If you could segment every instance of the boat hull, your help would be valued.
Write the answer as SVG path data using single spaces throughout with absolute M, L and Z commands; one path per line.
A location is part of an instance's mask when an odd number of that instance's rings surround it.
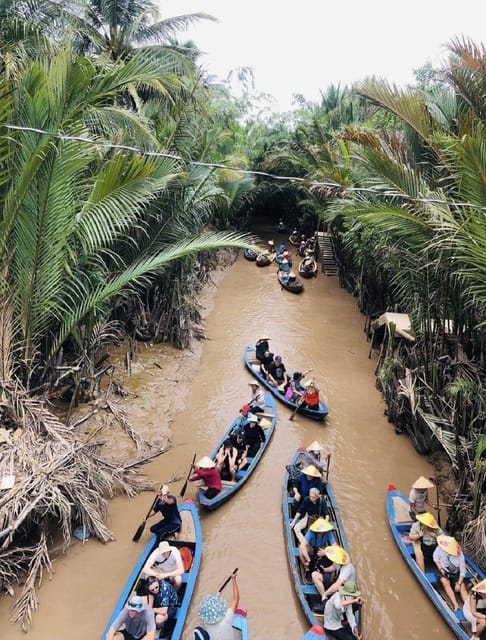
M 386 497 L 386 510 L 393 537 L 402 555 L 420 584 L 455 635 L 461 640 L 468 640 L 471 635 L 470 625 L 465 620 L 462 610 L 454 611 L 449 605 L 443 594 L 434 572 L 426 569 L 425 574 L 420 570 L 414 559 L 412 542 L 408 538 L 408 533 L 413 522 L 408 514 L 409 506 L 408 497 L 398 491 L 394 486 L 390 484 Z M 486 575 L 477 567 L 470 557 L 465 554 L 467 572 L 466 576 L 474 582 L 484 579 Z
M 297 406 L 296 403 L 286 398 L 284 393 L 277 388 L 272 386 L 261 373 L 259 363 L 255 356 L 255 348 L 250 346 L 246 346 L 243 351 L 243 358 L 245 365 L 264 387 L 268 389 L 273 395 L 289 408 L 295 410 Z M 328 413 L 328 409 L 325 403 L 321 399 L 318 410 L 307 407 L 299 408 L 298 415 L 303 415 L 319 421 L 324 420 Z
M 183 582 L 180 592 L 180 599 L 175 618 L 167 623 L 164 629 L 164 638 L 171 640 L 180 640 L 195 586 L 201 562 L 202 552 L 202 532 L 197 508 L 193 500 L 188 499 L 179 506 L 182 522 L 182 527 L 176 538 L 168 536 L 171 545 L 190 549 L 192 556 L 192 564 L 183 576 Z M 105 640 L 107 632 L 127 601 L 133 594 L 142 575 L 142 570 L 149 556 L 158 547 L 157 537 L 154 535 L 144 548 L 124 587 L 100 640 Z
M 265 415 L 262 419 L 262 427 L 265 433 L 265 441 L 253 458 L 249 458 L 249 463 L 244 470 L 239 470 L 236 475 L 236 481 L 223 481 L 223 485 L 222 489 L 214 498 L 210 499 L 205 497 L 203 489 L 199 488 L 198 495 L 200 504 L 206 511 L 212 511 L 216 509 L 233 497 L 247 481 L 260 461 L 272 438 L 276 425 L 276 407 L 274 399 L 270 393 L 265 393 Z M 226 430 L 222 437 L 210 455 L 213 460 L 224 442 L 230 435 L 237 424 L 239 418 L 235 418 Z

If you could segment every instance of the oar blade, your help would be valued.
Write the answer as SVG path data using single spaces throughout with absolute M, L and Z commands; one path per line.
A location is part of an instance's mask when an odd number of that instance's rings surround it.
M 133 542 L 138 542 L 140 539 L 143 533 L 145 527 L 145 523 L 141 523 L 139 526 L 132 539 Z

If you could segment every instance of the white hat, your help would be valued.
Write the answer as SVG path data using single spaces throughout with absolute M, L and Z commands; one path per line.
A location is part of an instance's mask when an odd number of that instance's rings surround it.
M 258 422 L 258 419 L 256 415 L 252 413 L 249 413 L 247 417 L 248 422 Z
M 164 495 L 168 495 L 169 493 L 169 486 L 167 485 L 163 485 L 161 490 L 161 494 Z
M 165 553 L 171 551 L 169 543 L 167 540 L 164 540 L 158 544 L 158 549 L 160 553 Z

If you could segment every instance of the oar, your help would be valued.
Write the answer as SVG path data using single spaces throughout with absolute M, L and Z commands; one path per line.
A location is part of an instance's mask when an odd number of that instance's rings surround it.
M 238 571 L 238 568 L 235 568 L 232 573 L 224 582 L 221 586 L 218 591 L 218 593 L 221 593 L 230 581 L 232 577 L 234 577 Z
M 436 500 L 437 518 L 437 522 L 440 528 L 441 526 L 441 508 L 439 496 L 439 482 L 437 477 L 435 478 L 436 494 Z
M 329 474 L 330 462 L 331 456 L 330 452 L 327 459 L 326 472 L 326 483 L 328 480 Z
M 188 481 L 193 469 L 196 457 L 196 453 L 195 453 L 190 467 L 189 470 L 188 475 L 184 484 L 181 490 L 180 495 L 182 497 L 184 496 L 187 488 Z
M 294 409 L 289 417 L 289 420 L 293 420 L 298 410 L 303 403 L 304 401 L 303 395 L 299 400 L 300 401 L 297 401 L 295 409 Z
M 149 510 L 146 515 L 144 520 L 139 526 L 134 535 L 132 539 L 133 542 L 138 542 L 142 535 L 145 527 L 146 521 L 150 514 L 154 508 L 159 497 L 159 494 L 162 489 L 162 484 Z

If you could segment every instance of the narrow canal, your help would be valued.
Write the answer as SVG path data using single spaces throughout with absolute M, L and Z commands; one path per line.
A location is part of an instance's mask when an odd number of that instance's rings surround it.
M 181 411 L 171 417 L 174 449 L 146 467 L 147 473 L 159 482 L 186 473 L 194 452 L 201 456 L 208 454 L 242 404 L 249 399 L 250 374 L 242 364 L 243 345 L 254 344 L 260 334 L 269 334 L 273 352 L 282 354 L 291 371 L 310 368 L 330 407 L 327 422 L 322 424 L 299 416 L 290 422 L 290 411 L 279 403 L 276 434 L 257 471 L 234 499 L 213 513 L 203 514 L 204 555 L 193 606 L 189 614 L 183 639 L 192 640 L 192 629 L 197 621 L 195 605 L 205 593 L 216 590 L 234 567 L 238 567 L 242 606 L 248 609 L 251 640 L 299 639 L 307 628 L 291 583 L 284 544 L 281 509 L 282 480 L 285 466 L 297 448 L 318 439 L 332 451 L 329 479 L 337 499 L 365 602 L 364 615 L 364 639 L 447 640 L 453 637 L 402 560 L 391 537 L 385 513 L 385 491 L 390 482 L 407 494 L 411 484 L 419 475 L 429 476 L 434 471 L 426 458 L 418 455 L 405 435 L 397 436 L 385 417 L 383 401 L 375 386 L 375 360 L 368 358 L 369 345 L 363 330 L 366 318 L 358 312 L 355 299 L 339 287 L 338 278 L 322 275 L 305 283 L 305 291 L 300 297 L 281 290 L 277 283 L 275 266 L 259 268 L 241 256 L 225 273 L 212 297 L 206 325 L 207 340 L 186 354 L 162 347 L 141 348 L 128 389 L 138 397 L 125 402 L 129 423 L 143 431 L 166 415 L 168 383 L 165 369 L 151 367 L 154 361 L 181 360 L 181 375 L 171 391 Z M 54 580 L 46 580 L 39 592 L 39 608 L 27 637 L 33 640 L 68 638 L 72 640 L 98 639 L 135 561 L 149 535 L 147 530 L 138 545 L 130 540 L 153 497 L 145 493 L 135 499 L 117 498 L 110 507 L 110 525 L 117 539 L 105 546 L 92 540 L 74 545 L 69 555 L 56 559 Z M 0 600 L 2 635 L 10 640 L 25 638 L 19 628 L 7 622 L 11 600 L 6 596 Z M 260 230 L 265 240 L 272 237 L 269 229 Z M 172 486 L 178 496 L 182 480 Z M 273 234 L 276 245 L 284 237 Z

